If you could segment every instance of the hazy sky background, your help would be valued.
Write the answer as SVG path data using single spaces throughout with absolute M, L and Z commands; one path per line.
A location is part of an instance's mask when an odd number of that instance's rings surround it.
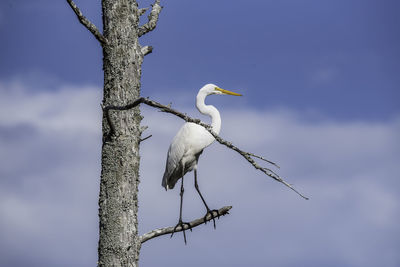
M 258 173 L 235 153 L 215 143 L 203 153 L 199 165 L 199 181 L 204 195 L 212 208 L 233 205 L 231 214 L 217 221 L 217 230 L 208 224 L 188 233 L 188 245 L 184 246 L 182 234 L 150 240 L 142 246 L 140 266 L 372 266 L 400 266 L 400 231 L 397 224 L 400 219 L 400 144 L 400 55 L 399 2 L 388 0 L 222 1 L 163 1 L 163 10 L 156 30 L 141 38 L 141 44 L 154 46 L 153 54 L 146 56 L 143 66 L 142 95 L 173 106 L 196 117 L 201 117 L 194 108 L 194 96 L 202 85 L 211 82 L 231 91 L 243 93 L 243 97 L 211 96 L 206 100 L 219 108 L 223 121 L 221 136 L 242 148 L 265 156 L 281 165 L 279 173 L 312 199 L 305 201 L 283 186 Z M 35 0 L 1 0 L 0 5 L 0 237 L 0 266 L 95 266 L 97 259 L 98 220 L 97 216 L 101 142 L 102 56 L 99 44 L 78 21 L 65 1 Z M 166 191 L 160 186 L 169 142 L 182 124 L 179 119 L 144 107 L 146 133 L 154 135 L 141 146 L 142 158 L 140 194 L 140 233 L 175 224 L 178 218 L 180 190 Z M 184 220 L 202 217 L 205 210 L 192 185 L 193 181 L 191 172 L 185 180 Z M 75 0 L 88 18 L 101 29 L 101 1 Z M 147 7 L 152 1 L 140 1 L 140 7 Z

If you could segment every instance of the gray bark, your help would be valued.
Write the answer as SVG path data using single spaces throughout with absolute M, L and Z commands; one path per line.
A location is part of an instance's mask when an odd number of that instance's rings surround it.
M 139 164 L 140 164 L 139 145 L 141 133 L 140 127 L 141 117 L 139 107 L 123 112 L 112 114 L 112 118 L 115 124 L 116 134 L 108 138 L 109 126 L 104 118 L 103 123 L 103 142 L 101 163 L 102 167 L 99 200 L 99 209 L 100 231 L 98 253 L 98 266 L 137 266 L 138 262 L 141 243 L 138 236 L 138 222 L 137 218 L 138 204 Z M 102 0 L 104 37 L 107 41 L 103 46 L 104 94 L 103 105 L 122 105 L 132 101 L 140 96 L 141 65 L 143 61 L 143 55 L 138 40 L 139 12 L 136 1 L 128 0 Z

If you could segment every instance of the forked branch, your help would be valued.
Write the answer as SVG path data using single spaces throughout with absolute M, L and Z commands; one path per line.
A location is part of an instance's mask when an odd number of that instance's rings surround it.
M 188 225 L 184 224 L 184 226 L 183 227 L 179 226 L 174 231 L 174 227 L 168 227 L 156 229 L 140 236 L 140 242 L 143 243 L 151 239 L 162 235 L 171 234 L 174 232 L 179 232 L 185 230 L 191 229 L 195 227 L 205 223 L 209 221 L 213 218 L 211 214 L 209 212 L 204 219 L 204 217 L 189 222 L 190 226 L 190 229 Z M 216 211 L 212 211 L 213 213 L 214 218 L 215 218 L 219 215 L 219 216 L 223 216 L 227 214 L 229 214 L 229 210 L 233 207 L 231 206 L 226 206 L 218 210 L 218 214 Z
M 154 4 L 152 5 L 152 9 L 148 17 L 148 22 L 141 26 L 138 30 L 138 35 L 139 37 L 155 29 L 157 25 L 159 15 L 162 9 L 162 7 L 159 0 L 156 0 Z M 142 14 L 143 10 L 144 9 L 140 9 L 138 14 Z
M 123 106 L 110 106 L 102 107 L 106 117 L 108 123 L 110 127 L 110 131 L 109 136 L 115 135 L 115 127 L 110 117 L 109 110 L 128 110 L 135 107 L 141 103 L 160 109 L 160 111 L 172 114 L 181 118 L 187 122 L 190 122 L 198 124 L 204 127 L 220 144 L 224 145 L 240 154 L 243 157 L 256 169 L 262 172 L 266 175 L 288 187 L 302 197 L 308 200 L 308 198 L 295 189 L 292 185 L 288 183 L 281 177 L 269 168 L 263 167 L 256 162 L 254 158 L 258 158 L 271 164 L 278 167 L 277 164 L 262 157 L 256 155 L 252 153 L 243 151 L 231 143 L 225 140 L 220 137 L 213 131 L 211 126 L 200 121 L 200 119 L 194 119 L 180 112 L 173 109 L 168 106 L 163 105 L 147 98 L 142 97 L 127 105 Z
M 107 39 L 102 35 L 95 25 L 88 20 L 82 13 L 75 3 L 71 0 L 67 0 L 68 3 L 72 9 L 75 13 L 81 24 L 85 26 L 95 37 L 102 45 L 106 43 L 107 43 Z

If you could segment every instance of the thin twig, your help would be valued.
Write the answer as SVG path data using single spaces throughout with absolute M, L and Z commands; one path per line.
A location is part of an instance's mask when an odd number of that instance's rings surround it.
M 159 15 L 162 9 L 162 7 L 160 4 L 160 0 L 156 0 L 154 4 L 152 5 L 152 9 L 148 17 L 148 22 L 141 26 L 138 30 L 138 35 L 139 37 L 155 29 L 157 25 Z
M 280 166 L 276 164 L 276 163 L 266 159 L 260 156 L 256 155 L 252 153 L 248 153 L 249 155 L 255 157 L 271 164 L 277 167 L 278 168 L 280 168 Z
M 102 45 L 107 43 L 107 39 L 102 35 L 95 25 L 88 20 L 82 13 L 75 3 L 71 0 L 66 0 L 72 9 L 75 13 L 79 20 L 81 24 L 85 26 L 95 37 Z
M 225 140 L 220 137 L 213 131 L 211 126 L 200 121 L 200 119 L 194 119 L 186 115 L 167 106 L 161 104 L 152 100 L 143 97 L 136 100 L 132 103 L 125 106 L 111 106 L 103 107 L 108 122 L 110 126 L 110 136 L 115 132 L 115 128 L 113 125 L 109 116 L 109 110 L 127 110 L 132 108 L 142 103 L 159 109 L 163 112 L 170 113 L 179 117 L 188 122 L 195 123 L 204 127 L 219 143 L 224 145 L 240 154 L 243 157 L 255 168 L 275 180 L 285 185 L 302 197 L 308 200 L 308 198 L 295 189 L 292 185 L 288 183 L 282 178 L 274 172 L 257 164 L 257 163 L 252 157 L 259 158 L 274 165 L 276 165 L 265 159 L 252 153 L 243 151 L 231 143 Z
M 213 212 L 213 216 L 209 213 L 205 217 L 199 218 L 190 222 L 189 221 L 190 227 L 186 224 L 182 224 L 185 226 L 178 226 L 174 231 L 174 227 L 168 227 L 156 229 L 142 235 L 140 238 L 141 243 L 143 243 L 153 238 L 163 235 L 170 234 L 174 232 L 180 232 L 181 231 L 190 229 L 205 223 L 211 220 L 212 220 L 213 217 L 216 218 L 219 216 L 217 215 L 223 216 L 227 214 L 229 214 L 229 210 L 233 207 L 231 206 L 226 206 L 218 210 L 218 214 L 216 211 L 211 211 Z
M 268 168 L 264 167 L 262 167 L 262 169 L 273 174 L 273 175 L 280 176 L 272 170 Z
M 152 135 L 150 135 L 146 137 L 139 140 L 141 141 L 138 142 L 142 143 L 141 142 L 146 140 L 152 137 Z

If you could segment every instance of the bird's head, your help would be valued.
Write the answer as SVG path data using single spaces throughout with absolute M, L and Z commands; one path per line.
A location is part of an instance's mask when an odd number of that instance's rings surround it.
M 241 96 L 241 94 L 235 93 L 221 88 L 213 84 L 207 84 L 200 89 L 199 93 L 203 93 L 206 95 L 216 94 L 221 95 L 228 95 Z

